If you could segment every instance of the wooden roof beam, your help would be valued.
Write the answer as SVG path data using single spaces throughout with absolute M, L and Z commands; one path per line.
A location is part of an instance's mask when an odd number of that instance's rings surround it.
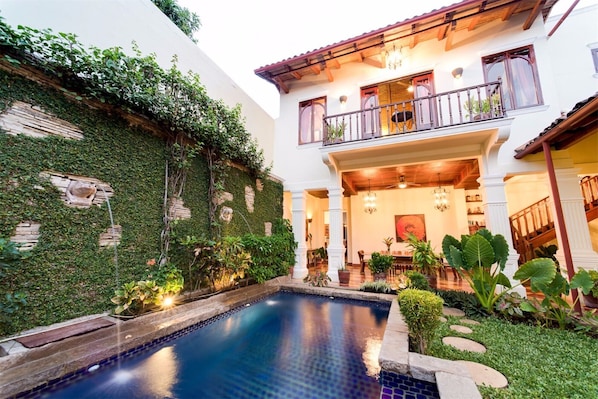
M 501 19 L 503 20 L 501 21 L 506 21 L 510 19 L 514 13 L 517 7 L 517 5 L 516 3 L 514 4 L 509 5 L 511 6 L 505 7 L 503 15 Z
M 542 6 L 545 2 L 547 0 L 536 0 L 536 2 L 534 6 L 523 26 L 523 30 L 528 30 L 532 25 L 535 20 L 541 12 L 542 10 Z
M 480 5 L 478 11 L 472 19 L 468 27 L 468 31 L 473 31 L 481 20 L 482 14 L 486 7 L 487 3 L 487 1 L 483 1 Z
M 445 51 L 450 51 L 453 47 L 453 43 L 454 33 L 456 26 L 456 21 L 452 21 L 448 30 L 447 37 L 446 35 Z
M 279 88 L 279 90 L 282 90 L 286 93 L 284 94 L 288 94 L 290 90 L 289 89 L 289 88 L 283 81 L 280 77 L 274 77 L 274 79 Z

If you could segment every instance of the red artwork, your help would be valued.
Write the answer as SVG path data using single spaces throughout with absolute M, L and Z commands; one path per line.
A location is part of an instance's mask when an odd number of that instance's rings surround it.
M 409 233 L 413 233 L 419 240 L 426 241 L 425 218 L 425 214 L 414 214 L 412 215 L 395 215 L 396 242 L 403 242 L 407 241 Z

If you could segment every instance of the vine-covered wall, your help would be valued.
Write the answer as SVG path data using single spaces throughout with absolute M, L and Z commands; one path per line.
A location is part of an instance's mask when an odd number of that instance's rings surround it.
M 168 157 L 165 142 L 160 138 L 105 111 L 92 108 L 67 96 L 63 92 L 0 70 L 0 116 L 16 101 L 28 103 L 76 126 L 83 132 L 83 140 L 72 140 L 56 137 L 33 138 L 22 135 L 10 135 L 0 128 L 0 237 L 12 237 L 17 225 L 25 220 L 41 224 L 39 241 L 16 271 L 0 279 L 0 294 L 17 290 L 26 293 L 28 303 L 11 318 L 11 330 L 17 331 L 112 309 L 110 298 L 121 283 L 143 278 L 147 260 L 160 256 L 160 234 L 162 230 L 165 170 L 165 163 Z M 261 191 L 256 187 L 256 181 L 239 169 L 230 167 L 224 190 L 232 194 L 233 200 L 222 204 L 233 209 L 233 220 L 221 228 L 222 235 L 240 235 L 250 231 L 256 234 L 264 234 L 264 223 L 282 217 L 282 184 L 266 180 Z M 106 183 L 115 191 L 109 201 L 115 224 L 122 226 L 122 236 L 115 255 L 114 247 L 99 247 L 99 235 L 111 227 L 108 203 L 87 208 L 67 207 L 55 186 L 39 173 L 48 171 L 94 178 Z M 191 210 L 191 218 L 176 223 L 175 237 L 208 235 L 208 171 L 205 159 L 199 155 L 193 161 L 182 196 L 184 206 Z M 245 203 L 245 186 L 251 186 L 255 194 L 254 213 L 249 213 Z

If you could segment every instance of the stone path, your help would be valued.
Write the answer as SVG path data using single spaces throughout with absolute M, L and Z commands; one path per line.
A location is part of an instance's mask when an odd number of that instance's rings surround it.
M 468 369 L 474 380 L 477 385 L 485 385 L 497 388 L 503 388 L 508 385 L 508 381 L 505 376 L 496 370 L 480 363 L 459 360 L 455 362 L 465 365 Z M 449 345 L 461 351 L 468 351 L 480 353 L 485 353 L 486 349 L 484 345 L 466 338 L 447 336 L 441 340 L 445 345 Z M 474 320 L 463 318 L 465 315 L 463 311 L 453 308 L 443 307 L 443 314 L 446 316 L 458 317 L 460 322 L 472 326 L 472 328 L 466 326 L 458 325 L 451 325 L 449 328 L 454 331 L 464 334 L 472 334 L 474 326 L 481 324 Z M 448 320 L 444 317 L 441 317 L 442 323 Z

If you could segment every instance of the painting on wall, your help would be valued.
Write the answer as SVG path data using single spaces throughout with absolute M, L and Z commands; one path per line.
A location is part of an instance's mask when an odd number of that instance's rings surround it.
M 395 215 L 396 242 L 407 242 L 409 233 L 413 233 L 419 240 L 426 241 L 425 216 L 424 214 L 413 214 L 409 215 Z

